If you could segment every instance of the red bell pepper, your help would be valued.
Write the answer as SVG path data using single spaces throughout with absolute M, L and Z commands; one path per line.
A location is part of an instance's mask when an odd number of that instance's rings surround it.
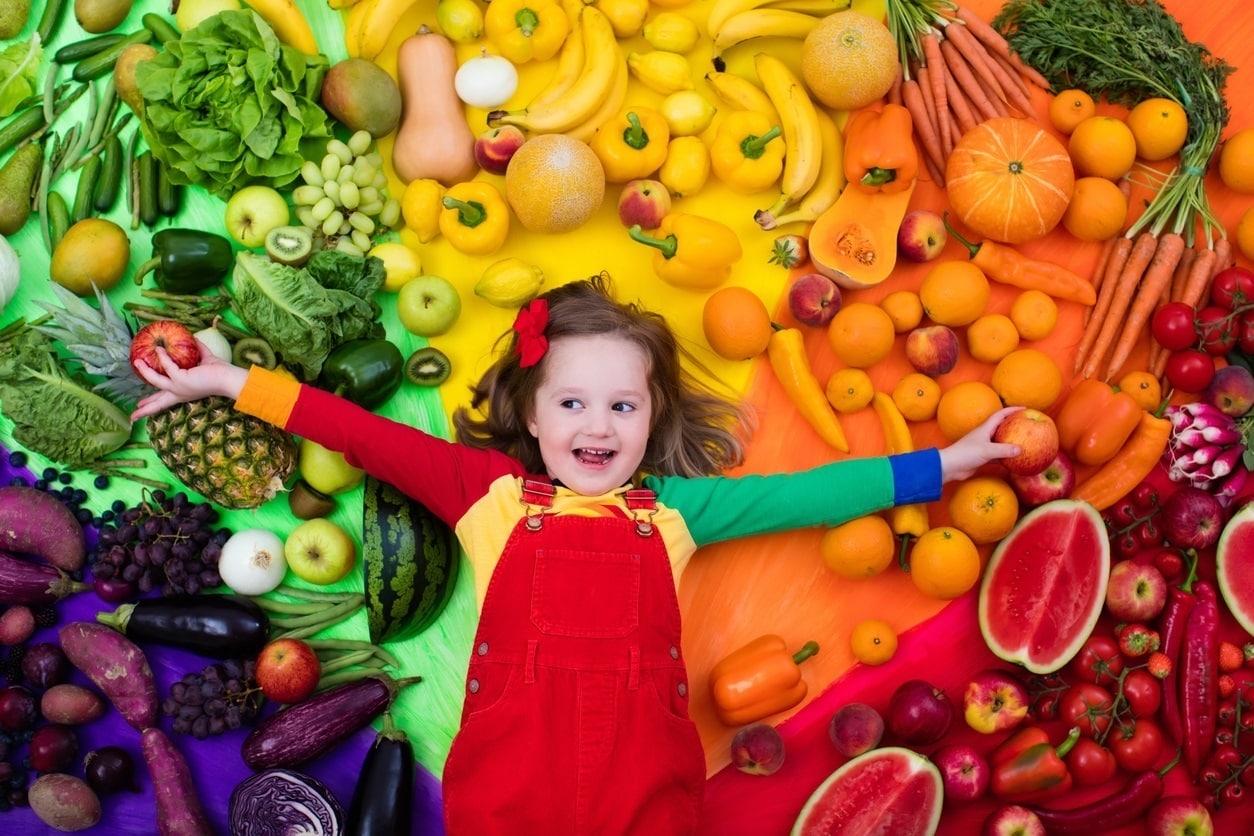
M 1037 726 L 1022 728 L 996 748 L 989 759 L 992 767 L 991 790 L 998 799 L 1015 803 L 1036 802 L 1057 796 L 1072 788 L 1072 779 L 1064 758 L 1080 737 L 1080 729 L 1073 728 L 1066 739 L 1057 747 L 1051 745 L 1047 732 Z

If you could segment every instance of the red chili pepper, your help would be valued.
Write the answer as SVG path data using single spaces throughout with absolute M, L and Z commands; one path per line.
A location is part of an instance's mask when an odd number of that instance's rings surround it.
M 1068 836 L 1072 834 L 1095 834 L 1143 819 L 1148 808 L 1163 795 L 1164 785 L 1162 778 L 1179 760 L 1178 756 L 1159 771 L 1150 771 L 1139 774 L 1120 790 L 1111 795 L 1079 807 L 1062 810 L 1032 807 L 1050 835 Z
M 1179 661 L 1186 622 L 1196 603 L 1196 599 L 1190 590 L 1196 576 L 1197 560 L 1193 555 L 1190 565 L 1190 570 L 1184 582 L 1179 586 L 1171 589 L 1159 622 L 1159 630 L 1161 641 L 1161 650 L 1172 663 L 1171 670 L 1163 680 L 1161 714 L 1164 729 L 1178 745 L 1183 745 L 1183 728 L 1179 706 L 1177 686 L 1179 675 Z
M 1179 690 L 1180 712 L 1184 736 L 1182 743 L 1184 762 L 1189 775 L 1197 776 L 1212 746 L 1217 722 L 1218 699 L 1217 680 L 1219 610 L 1215 590 L 1209 583 L 1199 582 L 1195 589 L 1196 604 L 1186 624 L 1179 668 Z

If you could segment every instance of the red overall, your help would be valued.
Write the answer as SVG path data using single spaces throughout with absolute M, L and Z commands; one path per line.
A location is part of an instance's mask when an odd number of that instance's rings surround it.
M 694 725 L 688 716 L 688 684 L 680 650 L 680 616 L 670 563 L 661 537 L 647 520 L 655 504 L 651 490 L 628 491 L 632 520 L 618 508 L 607 509 L 614 515 L 596 518 L 542 513 L 551 503 L 553 486 L 529 479 L 523 486 L 529 516 L 513 530 L 488 586 L 471 657 L 461 729 L 454 740 L 443 774 L 445 824 L 449 836 L 500 834 L 598 834 L 681 834 L 695 831 L 705 779 L 703 751 Z

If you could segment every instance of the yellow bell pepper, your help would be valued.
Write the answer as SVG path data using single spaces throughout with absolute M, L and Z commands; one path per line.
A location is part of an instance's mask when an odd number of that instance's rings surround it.
M 510 213 L 507 204 L 496 187 L 490 183 L 479 181 L 471 181 L 456 184 L 448 189 L 442 201 L 444 208 L 439 217 L 439 228 L 444 237 L 460 252 L 471 255 L 486 255 L 494 253 L 502 247 L 508 234 Z
M 500 54 L 516 65 L 532 61 L 544 61 L 554 56 L 561 47 L 569 31 L 570 23 L 564 10 L 557 0 L 492 0 L 484 17 L 484 29 L 486 36 L 497 48 Z
M 785 145 L 781 136 L 782 128 L 773 124 L 769 117 L 757 111 L 740 110 L 730 113 L 721 123 L 710 151 L 711 167 L 716 177 L 735 191 L 746 194 L 752 194 L 768 188 L 777 181 L 782 171 Z
M 695 194 L 705 186 L 710 170 L 710 155 L 705 143 L 697 136 L 681 136 L 671 140 L 668 146 L 667 156 L 658 173 L 658 179 L 663 183 L 673 196 L 678 197 Z
M 433 179 L 421 178 L 411 181 L 406 187 L 401 201 L 402 214 L 406 226 L 417 234 L 420 243 L 429 243 L 440 233 L 439 219 L 443 209 L 442 200 L 446 190 L 444 185 Z
M 602 163 L 607 182 L 620 183 L 647 177 L 655 172 L 665 160 L 670 137 L 668 124 L 658 111 L 644 107 L 628 107 L 598 129 L 589 144 Z
M 656 275 L 668 283 L 684 289 L 705 290 L 716 287 L 727 279 L 731 271 L 731 265 L 742 257 L 741 243 L 734 231 L 720 222 L 701 216 L 683 213 L 671 213 L 664 218 L 654 237 L 647 234 L 637 224 L 628 230 L 632 239 L 655 248 L 652 266 Z

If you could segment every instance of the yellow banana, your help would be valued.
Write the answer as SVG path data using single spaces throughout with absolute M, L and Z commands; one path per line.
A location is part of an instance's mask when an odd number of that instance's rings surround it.
M 361 0 L 328 0 L 328 7 L 332 9 L 339 10 L 356 5 Z
M 781 178 L 781 206 L 790 205 L 800 199 L 817 181 L 822 159 L 822 142 L 817 110 L 803 83 L 783 61 L 767 53 L 758 53 L 755 57 L 755 67 L 764 89 L 779 115 L 786 148 L 785 162 Z
M 691 66 L 684 56 L 671 52 L 659 50 L 653 50 L 644 53 L 630 52 L 627 56 L 627 64 L 632 74 L 648 88 L 664 96 L 683 90 L 692 89 Z
M 760 112 L 768 116 L 773 124 L 778 124 L 779 117 L 770 99 L 762 89 L 752 81 L 741 76 L 728 72 L 711 71 L 704 77 L 720 100 L 736 109 L 751 110 Z
M 564 132 L 566 135 L 584 142 L 589 142 L 600 127 L 619 112 L 626 99 L 628 82 L 630 76 L 625 61 L 619 61 L 611 88 L 596 111 L 582 123 Z
M 248 6 L 270 25 L 281 42 L 291 46 L 308 55 L 317 55 L 319 52 L 315 37 L 304 15 L 292 0 L 246 0 Z
M 544 275 L 541 269 L 518 258 L 511 257 L 499 260 L 486 268 L 474 288 L 474 293 L 491 305 L 504 308 L 516 308 L 525 304 L 537 295 L 543 282 Z
M 765 8 L 761 8 L 739 13 L 730 18 L 713 35 L 715 54 L 724 52 L 741 43 L 755 38 L 768 37 L 803 39 L 817 26 L 820 18 L 799 12 Z
M 345 23 L 345 44 L 347 52 L 350 57 L 360 57 L 361 46 L 360 41 L 362 28 L 377 0 L 359 0 L 348 13 Z
M 755 214 L 755 219 L 765 231 L 796 222 L 812 223 L 838 199 L 846 184 L 843 162 L 844 152 L 844 139 L 833 118 L 823 108 L 816 108 L 819 121 L 822 154 L 819 173 L 814 185 L 801 199 L 793 210 L 784 214 L 779 214 L 786 206 L 785 197 L 782 193 L 776 204 Z
M 890 396 L 882 392 L 876 392 L 872 399 L 872 405 L 881 423 L 886 442 L 886 452 L 891 455 L 909 452 L 914 449 L 913 441 L 904 417 Z M 926 504 L 921 503 L 893 507 L 887 513 L 887 519 L 894 533 L 904 537 L 918 537 L 927 531 L 930 526 Z
M 490 125 L 512 124 L 532 133 L 560 133 L 579 126 L 595 113 L 611 90 L 615 82 L 617 69 L 625 62 L 608 19 L 593 6 L 584 7 L 580 20 L 586 57 L 584 70 L 570 88 L 555 100 L 516 111 L 493 111 L 488 118 Z
M 581 25 L 578 18 L 584 5 L 578 0 L 568 0 L 563 4 L 571 23 L 571 27 L 559 53 L 555 74 L 546 85 L 530 100 L 529 107 L 535 107 L 555 101 L 568 91 L 583 71 L 585 62 L 585 51 Z
M 769 0 L 768 8 L 793 11 L 814 15 L 822 17 L 837 11 L 846 10 L 852 8 L 852 0 Z
M 389 39 L 396 30 L 400 19 L 418 0 L 375 0 L 361 29 L 359 39 L 360 57 L 372 60 L 380 54 L 387 45 Z
M 765 6 L 775 9 L 788 10 L 823 16 L 833 12 L 850 8 L 853 0 L 716 0 L 708 13 L 706 31 L 713 37 L 730 18 L 738 14 Z

